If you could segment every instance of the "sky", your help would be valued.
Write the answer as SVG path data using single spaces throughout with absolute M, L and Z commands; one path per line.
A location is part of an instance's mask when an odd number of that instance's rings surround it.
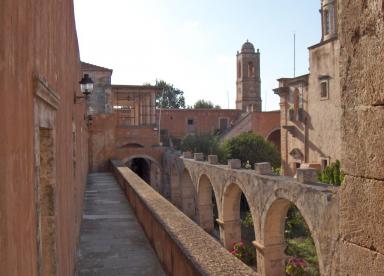
M 155 79 L 161 79 L 184 91 L 187 106 L 192 105 L 199 99 L 208 100 L 225 108 L 235 108 L 236 92 L 236 55 L 247 38 L 261 52 L 261 91 L 263 111 L 279 110 L 279 97 L 273 93 L 272 89 L 278 86 L 277 79 L 283 77 L 293 77 L 294 71 L 293 44 L 293 34 L 296 33 L 296 76 L 308 73 L 308 47 L 319 42 L 321 38 L 320 13 L 320 0 L 178 0 L 75 0 L 75 12 L 78 37 L 82 61 L 113 69 L 112 84 L 134 84 L 155 83 Z

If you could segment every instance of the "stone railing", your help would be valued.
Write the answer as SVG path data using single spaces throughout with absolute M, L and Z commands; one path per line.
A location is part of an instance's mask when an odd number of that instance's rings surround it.
M 167 274 L 174 275 L 257 275 L 255 271 L 248 267 L 235 257 L 230 254 L 225 248 L 173 205 L 154 190 L 127 167 L 118 161 L 111 161 L 112 169 L 120 185 L 125 192 L 128 200 L 154 249 Z

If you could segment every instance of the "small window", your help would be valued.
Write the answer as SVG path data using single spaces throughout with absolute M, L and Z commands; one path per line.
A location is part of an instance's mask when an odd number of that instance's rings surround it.
M 226 130 L 228 127 L 228 120 L 229 122 L 228 118 L 219 118 L 219 129 L 222 130 Z
M 321 169 L 324 170 L 329 164 L 329 158 L 321 158 Z
M 187 121 L 187 124 L 190 125 L 194 125 L 194 119 L 189 118 Z
M 320 83 L 320 87 L 321 91 L 320 90 L 321 95 L 321 99 L 328 99 L 329 97 L 329 88 L 328 81 L 323 81 Z

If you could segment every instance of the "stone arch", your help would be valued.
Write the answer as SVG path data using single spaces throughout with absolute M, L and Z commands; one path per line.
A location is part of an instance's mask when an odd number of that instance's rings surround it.
M 312 222 L 311 217 L 306 211 L 305 207 L 301 205 L 299 201 L 288 195 L 286 191 L 280 189 L 274 192 L 276 193 L 270 197 L 265 206 L 262 218 L 262 228 L 263 248 L 257 252 L 262 254 L 258 256 L 258 263 L 260 263 L 259 272 L 263 275 L 285 275 L 285 263 L 286 257 L 284 252 L 286 247 L 284 234 L 285 228 L 285 222 L 288 210 L 291 204 L 295 205 L 303 217 L 308 227 L 315 244 L 317 257 L 318 257 L 319 267 L 321 275 L 323 275 L 322 268 L 322 263 L 320 251 L 320 246 L 316 232 L 314 230 L 314 226 Z
M 227 249 L 231 249 L 234 242 L 239 242 L 241 239 L 241 226 L 240 207 L 241 197 L 243 193 L 245 197 L 249 206 L 253 221 L 255 234 L 256 234 L 256 230 L 257 220 L 255 216 L 254 207 L 251 202 L 246 192 L 236 183 L 232 182 L 225 188 L 222 201 L 222 219 L 221 236 L 223 244 Z
M 281 132 L 280 128 L 276 128 L 272 130 L 271 130 L 266 137 L 266 140 L 270 142 L 275 145 L 279 152 L 281 152 Z
M 146 182 L 153 188 L 160 193 L 161 185 L 161 167 L 158 161 L 152 157 L 147 155 L 133 155 L 123 159 L 123 163 L 130 168 L 142 178 Z
M 214 216 L 214 205 L 213 198 L 215 201 L 217 206 L 218 202 L 219 203 L 216 191 L 215 190 L 210 179 L 206 174 L 202 174 L 199 178 L 197 185 L 197 219 L 201 227 L 207 232 L 212 233 L 214 229 L 214 223 L 215 225 Z
M 124 144 L 118 147 L 121 148 L 144 148 L 144 145 L 143 145 L 139 143 L 128 143 Z
M 196 192 L 191 176 L 188 170 L 184 168 L 184 170 L 181 177 L 181 186 L 180 184 L 181 192 L 181 205 L 183 213 L 187 215 L 189 217 L 194 220 L 196 216 L 196 206 L 195 202 Z
M 160 164 L 158 160 L 157 160 L 153 157 L 149 155 L 143 154 L 140 154 L 136 155 L 132 155 L 123 159 L 122 160 L 123 163 L 126 164 L 133 159 L 137 158 L 141 158 L 149 160 L 154 163 L 160 167 Z

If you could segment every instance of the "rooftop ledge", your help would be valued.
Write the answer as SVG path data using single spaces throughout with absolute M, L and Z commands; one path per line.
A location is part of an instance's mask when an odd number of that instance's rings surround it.
M 230 254 L 224 247 L 201 228 L 153 189 L 121 162 L 116 160 L 111 160 L 112 168 L 119 183 L 125 191 L 129 201 L 137 217 L 160 260 L 166 272 L 171 275 L 257 275 L 257 273 L 238 259 Z

